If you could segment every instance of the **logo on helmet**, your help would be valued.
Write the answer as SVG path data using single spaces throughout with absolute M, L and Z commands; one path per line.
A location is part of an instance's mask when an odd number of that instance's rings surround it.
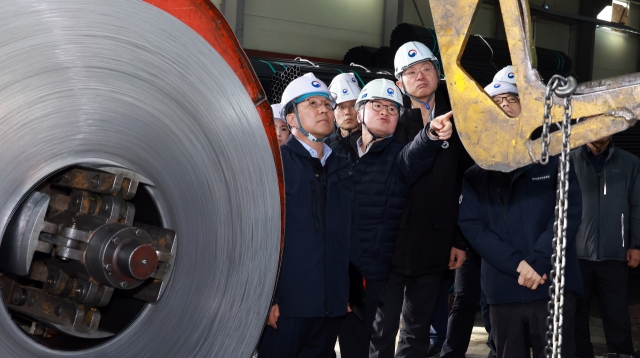
M 411 49 L 408 53 L 408 56 L 413 58 L 414 57 L 416 56 L 417 52 L 415 49 Z
M 514 78 L 514 74 L 515 73 L 511 72 L 507 74 L 508 78 L 512 79 Z
M 322 87 L 321 86 L 321 85 L 317 80 L 316 82 L 315 80 L 311 82 L 311 85 L 316 88 Z
M 387 92 L 389 95 L 393 95 L 394 94 L 394 90 L 392 88 L 388 88 L 387 91 Z
M 495 83 L 493 87 L 496 88 L 500 88 L 501 86 L 501 84 L 497 83 L 496 84 Z
M 348 94 L 348 90 L 346 88 L 342 90 L 343 95 L 344 94 Z
M 353 77 L 352 76 L 351 81 L 354 83 L 356 83 L 356 79 Z
M 367 97 L 367 93 L 365 93 L 360 97 L 362 98 L 366 98 Z

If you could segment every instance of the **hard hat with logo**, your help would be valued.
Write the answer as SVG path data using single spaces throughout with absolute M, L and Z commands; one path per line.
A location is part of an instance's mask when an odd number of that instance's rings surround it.
M 492 97 L 502 94 L 506 94 L 509 93 L 518 95 L 518 91 L 517 87 L 513 84 L 508 82 L 494 81 L 488 85 L 484 88 L 487 93 Z
M 335 96 L 336 105 L 347 101 L 356 100 L 360 92 L 360 88 L 358 85 L 357 79 L 355 77 L 352 73 L 343 73 L 338 75 L 334 78 L 329 86 L 329 91 Z
M 516 83 L 513 66 L 509 65 L 508 65 L 496 73 L 496 74 L 493 79 L 493 82 L 505 82 L 510 83 L 515 85 Z
M 306 74 L 290 82 L 282 93 L 281 102 L 281 118 L 286 118 L 287 112 L 292 108 L 293 108 L 298 124 L 297 130 L 299 131 L 311 141 L 316 142 L 322 141 L 326 138 L 317 138 L 304 129 L 296 108 L 294 105 L 301 102 L 307 98 L 314 96 L 319 96 L 326 97 L 331 103 L 332 107 L 335 107 L 335 102 L 333 97 L 325 83 L 318 79 L 316 77 L 313 73 L 306 73 Z
M 386 100 L 394 102 L 400 110 L 400 115 L 402 115 L 403 107 L 402 95 L 395 83 L 387 79 L 375 79 L 364 86 L 356 102 L 356 109 L 358 109 L 368 101 L 378 99 Z
M 271 108 L 273 112 L 274 120 L 278 120 L 285 121 L 281 114 L 281 105 L 277 103 L 271 105 Z
M 413 42 L 408 42 L 401 46 L 397 51 L 394 58 L 395 78 L 400 79 L 404 70 L 416 63 L 427 61 L 432 61 L 438 69 L 438 60 L 427 46 L 417 41 L 411 41 Z
M 294 102 L 298 103 L 307 98 L 313 96 L 322 96 L 327 98 L 334 103 L 334 99 L 325 83 L 317 78 L 313 73 L 309 72 L 298 78 L 290 82 L 282 93 L 280 105 L 281 105 L 281 114 L 282 118 L 286 117 L 286 113 L 292 107 L 290 107 Z

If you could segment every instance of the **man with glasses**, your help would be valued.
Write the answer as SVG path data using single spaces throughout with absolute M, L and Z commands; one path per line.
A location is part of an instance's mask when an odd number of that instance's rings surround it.
M 482 291 L 490 308 L 491 334 L 495 343 L 497 358 L 530 358 L 532 349 L 534 357 L 545 357 L 550 276 L 553 245 L 558 165 L 558 156 L 552 156 L 547 165 L 531 164 L 507 173 L 483 169 L 476 165 L 469 169 L 465 174 L 460 204 L 459 225 L 465 237 L 482 259 L 481 277 Z M 569 172 L 569 205 L 567 209 L 567 224 L 563 320 L 562 357 L 573 357 L 573 337 L 576 295 L 582 295 L 582 286 L 576 250 L 576 234 L 581 221 L 582 211 L 581 190 L 572 165 Z M 520 115 L 518 91 L 514 84 L 497 81 L 488 85 L 485 90 L 506 113 L 513 117 Z
M 329 142 L 339 141 L 347 151 L 353 156 L 358 155 L 355 146 L 351 142 L 351 138 L 357 138 L 361 135 L 360 131 L 361 127 L 357 119 L 355 108 L 355 103 L 360 91 L 357 80 L 353 73 L 343 73 L 336 76 L 332 81 L 329 87 L 330 92 L 334 95 L 336 102 L 335 117 L 336 129 Z
M 489 335 L 487 343 L 490 349 L 489 358 L 496 358 L 495 346 L 492 340 L 489 307 L 486 303 L 481 291 L 481 257 L 468 245 L 466 259 L 462 266 L 456 272 L 454 288 L 455 296 L 448 322 L 446 337 L 441 353 L 441 358 L 464 358 L 469 345 L 479 303 L 482 310 L 482 316 L 484 327 Z M 496 89 L 493 85 L 486 87 L 486 91 L 493 96 L 494 101 L 504 108 L 510 116 L 515 117 L 520 113 L 520 107 L 513 66 L 509 65 L 500 70 L 494 77 L 493 83 L 501 83 Z
M 278 282 L 267 324 L 258 348 L 259 358 L 304 357 L 327 358 L 333 349 L 341 322 L 348 309 L 349 282 L 348 269 L 350 259 L 357 265 L 359 246 L 350 240 L 354 208 L 352 187 L 352 168 L 348 158 L 333 152 L 322 140 L 333 132 L 334 101 L 326 85 L 310 72 L 291 82 L 283 92 L 281 104 L 281 115 L 291 127 L 292 134 L 281 149 L 285 183 L 286 201 L 285 239 Z
M 463 174 L 473 163 L 456 134 L 442 143 L 434 158 L 432 166 L 423 172 L 412 185 L 407 199 L 403 206 L 399 228 L 393 235 L 395 239 L 390 271 L 387 280 L 383 301 L 377 312 L 370 347 L 370 357 L 425 357 L 429 352 L 435 356 L 439 353 L 441 347 L 430 347 L 430 331 L 443 280 L 447 278 L 446 271 L 458 269 L 465 259 L 465 245 L 457 224 L 458 206 Z M 440 76 L 438 60 L 424 44 L 417 42 L 409 42 L 400 47 L 396 54 L 394 62 L 397 84 L 410 101 L 412 108 L 405 111 L 401 117 L 394 134 L 395 140 L 401 144 L 407 143 L 436 117 L 449 112 L 451 108 L 445 86 L 439 86 Z M 397 349 L 395 344 L 401 316 L 403 324 Z M 444 335 L 446 327 L 433 327 L 443 332 L 435 332 Z M 441 308 L 446 316 L 446 297 Z
M 423 126 L 412 142 L 405 146 L 392 138 L 403 109 L 402 96 L 398 87 L 391 81 L 384 79 L 378 79 L 368 83 L 362 90 L 356 102 L 357 117 L 362 126 L 362 136 L 354 140 L 358 155 L 353 157 L 354 191 L 358 207 L 356 235 L 360 245 L 361 254 L 360 258 L 362 275 L 366 281 L 363 321 L 349 315 L 342 323 L 339 338 L 341 355 L 350 358 L 368 357 L 370 340 L 376 311 L 382 300 L 385 284 L 389 274 L 395 236 L 409 187 L 421 173 L 432 165 L 433 159 L 445 140 L 449 140 L 452 133 L 450 118 L 451 112 L 436 118 L 430 123 Z M 347 153 L 339 143 L 332 143 L 332 149 L 338 153 Z

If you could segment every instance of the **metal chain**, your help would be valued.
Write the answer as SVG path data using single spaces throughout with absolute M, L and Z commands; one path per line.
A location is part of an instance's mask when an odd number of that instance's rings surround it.
M 549 157 L 548 150 L 550 139 L 550 127 L 552 122 L 551 109 L 553 105 L 553 94 L 558 86 L 561 79 L 557 75 L 552 77 L 548 83 L 547 88 L 544 99 L 544 110 L 542 130 L 541 141 L 542 148 L 541 153 L 540 163 L 544 165 L 548 164 Z
M 549 159 L 548 149 L 550 140 L 551 110 L 553 103 L 553 94 L 564 96 L 564 114 L 561 128 L 562 132 L 562 147 L 559 164 L 557 184 L 553 243 L 554 251 L 551 258 L 553 268 L 550 275 L 551 284 L 549 288 L 550 300 L 548 304 L 549 315 L 547 319 L 548 328 L 547 335 L 547 344 L 545 352 L 547 358 L 561 358 L 564 295 L 565 277 L 564 273 L 565 263 L 568 197 L 569 183 L 569 159 L 572 109 L 571 102 L 571 96 L 575 90 L 576 83 L 574 79 L 569 80 L 557 75 L 552 77 L 547 86 L 543 123 L 541 164 L 547 164 Z M 567 86 L 572 87 L 567 90 Z

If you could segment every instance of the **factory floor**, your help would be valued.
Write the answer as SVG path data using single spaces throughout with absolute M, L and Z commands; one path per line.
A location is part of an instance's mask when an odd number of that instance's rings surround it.
M 628 297 L 632 328 L 633 343 L 635 351 L 634 358 L 640 358 L 640 268 L 631 271 L 629 283 L 629 293 Z M 599 303 L 597 295 L 592 300 L 590 315 L 590 326 L 591 338 L 594 348 L 596 358 L 607 358 L 607 351 L 605 337 L 601 317 Z M 482 324 L 482 320 L 479 312 L 478 312 L 469 347 L 466 356 L 468 358 L 486 358 L 489 352 L 487 345 L 486 347 L 487 334 Z M 336 344 L 336 350 L 337 358 L 341 358 L 338 344 Z

